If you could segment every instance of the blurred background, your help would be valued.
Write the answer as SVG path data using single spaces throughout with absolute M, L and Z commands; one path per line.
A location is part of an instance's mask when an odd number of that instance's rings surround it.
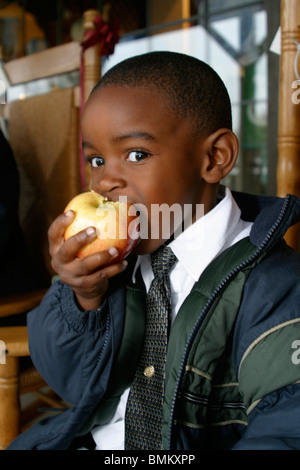
M 234 189 L 261 194 L 276 194 L 279 56 L 269 50 L 280 23 L 280 0 L 95 0 L 25 0 L 12 2 L 0 0 L 0 54 L 3 63 L 47 48 L 73 41 L 81 41 L 83 33 L 82 16 L 87 9 L 97 9 L 107 21 L 119 20 L 120 28 L 120 38 L 113 55 L 102 58 L 102 73 L 117 62 L 128 56 L 153 50 L 174 50 L 193 55 L 207 62 L 219 73 L 228 89 L 232 101 L 234 130 L 240 139 L 241 148 L 238 164 L 226 182 Z M 32 85 L 13 87 L 9 90 L 8 99 L 12 100 L 42 92 L 47 86 L 62 87 L 79 79 L 75 74 L 68 77 L 59 77 L 55 83 L 36 83 Z

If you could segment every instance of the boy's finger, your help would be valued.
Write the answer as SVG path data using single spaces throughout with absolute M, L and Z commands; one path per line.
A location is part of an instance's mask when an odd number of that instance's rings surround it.
M 106 279 L 109 279 L 119 274 L 126 269 L 126 268 L 128 264 L 126 260 L 122 260 L 124 261 L 118 262 L 114 264 L 107 265 L 102 269 L 98 270 L 87 276 L 88 280 L 87 282 L 92 286 L 96 285 L 100 282 L 101 282 Z
M 75 216 L 75 213 L 71 210 L 59 215 L 52 223 L 49 228 L 48 232 L 48 236 L 49 240 L 55 243 L 60 241 L 63 237 L 65 231 L 67 227 L 73 220 Z
M 70 238 L 61 246 L 60 251 L 61 262 L 68 262 L 72 260 L 76 255 L 80 248 L 91 242 L 96 236 L 96 229 L 93 227 L 89 227 L 84 230 L 79 232 Z
M 107 250 L 101 251 L 81 259 L 81 275 L 89 274 L 103 267 L 107 267 L 111 265 L 115 265 L 115 259 L 116 261 L 119 254 L 117 249 L 115 247 L 111 247 Z M 120 270 L 118 266 L 116 270 Z

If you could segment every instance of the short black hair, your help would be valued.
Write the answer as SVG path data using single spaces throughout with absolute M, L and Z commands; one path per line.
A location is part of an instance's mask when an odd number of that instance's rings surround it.
M 206 63 L 194 57 L 181 53 L 166 51 L 155 51 L 126 59 L 114 66 L 106 72 L 95 87 L 92 93 L 101 87 L 111 86 L 138 87 L 147 87 L 149 91 L 153 90 L 164 94 L 175 114 L 191 120 L 193 129 L 197 136 L 209 135 L 222 127 L 232 129 L 231 102 L 226 87 L 217 73 Z

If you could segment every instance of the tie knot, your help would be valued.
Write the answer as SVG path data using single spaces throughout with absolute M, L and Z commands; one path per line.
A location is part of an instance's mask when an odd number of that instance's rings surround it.
M 155 252 L 151 254 L 151 259 L 153 271 L 155 277 L 159 277 L 161 278 L 168 275 L 171 269 L 175 263 L 177 259 L 175 255 L 172 251 L 168 246 L 163 246 Z

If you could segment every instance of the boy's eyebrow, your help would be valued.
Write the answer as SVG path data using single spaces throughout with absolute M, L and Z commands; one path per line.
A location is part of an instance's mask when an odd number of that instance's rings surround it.
M 117 136 L 112 140 L 119 141 L 132 138 L 140 138 L 154 141 L 155 139 L 155 137 L 147 132 L 141 131 L 134 131 L 126 133 Z
M 133 131 L 135 132 L 131 132 L 124 134 L 119 135 L 113 138 L 112 140 L 116 142 L 132 138 L 139 138 L 147 140 L 156 141 L 155 137 L 147 132 L 141 131 Z M 90 142 L 86 141 L 82 141 L 82 148 L 92 148 L 93 146 Z
M 155 137 L 147 132 L 141 131 L 133 131 L 135 132 L 131 132 L 124 134 L 119 135 L 113 138 L 112 140 L 116 142 L 132 138 L 139 138 L 147 140 L 156 141 Z M 94 146 L 91 143 L 87 141 L 83 141 L 82 144 L 82 149 Z
M 82 147 L 83 149 L 87 147 L 92 147 L 92 145 L 88 142 L 86 142 L 82 141 Z

